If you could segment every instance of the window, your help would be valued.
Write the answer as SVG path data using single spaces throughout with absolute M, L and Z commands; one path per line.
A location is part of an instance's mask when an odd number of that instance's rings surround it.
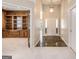
M 16 30 L 21 30 L 22 28 L 22 17 L 20 16 L 15 16 L 13 22 L 13 29 Z
M 17 29 L 22 29 L 22 17 L 17 17 Z

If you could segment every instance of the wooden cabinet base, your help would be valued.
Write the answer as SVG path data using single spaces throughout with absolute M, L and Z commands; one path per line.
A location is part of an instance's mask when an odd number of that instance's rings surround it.
M 2 37 L 5 38 L 27 38 L 28 37 L 28 33 L 29 32 L 25 31 L 21 30 L 23 31 L 3 31 L 2 33 Z

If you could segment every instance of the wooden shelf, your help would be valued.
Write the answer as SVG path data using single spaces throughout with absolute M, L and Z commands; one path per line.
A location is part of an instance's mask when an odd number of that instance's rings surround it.
M 6 25 L 6 30 L 9 32 L 3 31 L 7 33 L 7 36 L 5 33 L 5 37 L 28 37 L 28 28 L 29 22 L 28 24 L 29 16 L 29 12 L 24 12 L 20 11 L 22 12 L 14 11 L 6 11 L 6 17 L 5 15 Z M 17 28 L 17 17 L 22 17 L 22 28 Z
M 21 16 L 24 17 L 22 16 L 26 17 L 30 15 L 5 15 L 8 16 Z

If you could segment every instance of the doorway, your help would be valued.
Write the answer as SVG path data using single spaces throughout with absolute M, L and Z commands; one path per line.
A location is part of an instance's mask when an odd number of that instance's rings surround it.
M 12 46 L 12 48 L 14 49 L 14 48 L 22 47 L 23 46 L 23 47 L 30 47 L 30 11 L 28 10 L 27 11 L 19 11 L 17 10 L 15 11 L 15 10 L 2 10 L 2 38 L 3 38 L 3 47 L 5 47 L 8 48 L 8 44 L 10 48 Z M 11 42 L 12 42 L 13 46 L 11 45 Z M 5 45 L 7 45 L 7 47 Z M 6 39 L 8 39 L 6 40 Z M 14 45 L 14 44 L 16 44 Z M 13 47 L 13 46 L 15 46 Z M 6 43 L 5 43 L 6 42 Z M 16 47 L 17 46 L 17 47 Z
M 70 10 L 70 25 L 69 38 L 69 43 L 70 41 L 69 46 L 72 47 L 72 50 L 73 48 L 75 52 L 76 50 L 76 7 L 74 5 Z

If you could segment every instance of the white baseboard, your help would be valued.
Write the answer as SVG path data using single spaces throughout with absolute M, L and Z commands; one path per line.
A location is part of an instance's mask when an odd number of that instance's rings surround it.
M 67 46 L 69 46 L 67 42 L 66 43 L 66 39 L 65 41 L 63 37 L 60 38 L 65 42 Z
M 69 47 L 76 55 L 76 53 L 72 48 L 66 41 L 66 40 L 63 39 L 65 38 L 61 37 L 64 42 L 66 43 L 67 47 Z
M 58 34 L 50 34 L 52 35 L 48 34 L 44 34 L 43 36 L 61 36 Z
M 38 44 L 40 40 L 37 40 L 35 44 L 34 43 L 34 47 Z

